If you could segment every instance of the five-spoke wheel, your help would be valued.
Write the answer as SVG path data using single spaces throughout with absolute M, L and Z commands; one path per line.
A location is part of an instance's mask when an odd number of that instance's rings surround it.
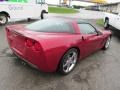
M 63 57 L 61 61 L 59 69 L 62 74 L 67 74 L 73 70 L 76 64 L 78 57 L 78 50 L 73 48 L 69 50 Z

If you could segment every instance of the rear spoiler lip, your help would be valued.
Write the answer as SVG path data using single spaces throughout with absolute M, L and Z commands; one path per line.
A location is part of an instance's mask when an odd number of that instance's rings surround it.
M 6 28 L 10 30 L 13 30 L 18 28 L 19 29 L 23 28 L 28 24 L 16 24 L 14 25 L 8 25 L 4 28 L 6 29 Z
M 24 38 L 33 40 L 38 42 L 38 40 L 34 37 L 30 36 L 32 35 L 27 35 L 27 33 L 25 34 L 18 30 L 19 31 L 15 30 L 10 30 L 11 33 L 15 33 L 16 35 L 17 37 L 17 35 L 20 36 L 24 37 Z
M 10 31 L 18 35 L 23 36 L 24 36 L 24 35 L 14 30 L 12 30 Z

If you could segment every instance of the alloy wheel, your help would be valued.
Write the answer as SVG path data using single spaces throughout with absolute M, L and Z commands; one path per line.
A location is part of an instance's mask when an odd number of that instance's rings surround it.
M 64 60 L 63 66 L 63 70 L 65 73 L 69 73 L 71 71 L 73 71 L 71 70 L 75 67 L 77 60 L 77 58 L 78 56 L 76 52 L 72 52 L 68 54 L 66 60 Z
M 105 46 L 106 50 L 108 48 L 110 44 L 111 38 L 109 37 L 106 42 Z

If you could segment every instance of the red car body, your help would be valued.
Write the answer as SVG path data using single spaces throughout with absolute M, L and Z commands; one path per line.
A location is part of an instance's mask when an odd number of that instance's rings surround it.
M 69 23 L 73 26 L 75 33 L 58 33 L 54 32 L 50 33 L 44 32 L 37 32 L 31 31 L 25 28 L 25 25 L 15 25 L 7 26 L 6 29 L 6 33 L 9 45 L 11 49 L 17 56 L 21 58 L 25 61 L 33 65 L 39 69 L 46 72 L 53 72 L 57 70 L 59 63 L 63 55 L 71 48 L 76 48 L 80 51 L 79 56 L 79 60 L 100 49 L 103 47 L 109 35 L 110 37 L 111 33 L 110 31 L 101 31 L 101 33 L 100 35 L 94 34 L 81 34 L 80 29 L 78 26 L 76 21 L 72 20 L 68 20 Z

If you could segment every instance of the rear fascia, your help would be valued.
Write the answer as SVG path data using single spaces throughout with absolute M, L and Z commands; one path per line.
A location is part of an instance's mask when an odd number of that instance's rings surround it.
M 11 31 L 8 27 L 7 29 L 6 27 L 6 33 L 9 46 L 14 53 L 19 57 L 27 62 L 31 63 L 31 64 L 35 65 L 35 67 L 39 68 L 41 70 L 46 72 L 50 72 L 52 70 L 48 69 L 48 67 L 46 63 L 46 58 L 45 57 L 43 48 L 41 46 L 41 51 L 37 52 L 39 51 L 35 51 L 30 47 L 25 47 L 27 46 L 22 47 L 22 51 L 24 52 L 21 52 L 12 45 L 12 43 L 11 36 L 12 38 L 11 34 L 13 31 L 11 33 Z M 34 35 L 35 36 L 31 35 L 26 36 L 28 35 L 27 34 L 24 34 L 23 37 L 26 38 L 33 39 L 39 42 L 40 44 L 40 40 Z M 25 45 L 25 40 L 23 42 Z M 9 33 L 8 30 L 8 29 L 9 29 Z M 18 44 L 20 44 L 19 42 Z

